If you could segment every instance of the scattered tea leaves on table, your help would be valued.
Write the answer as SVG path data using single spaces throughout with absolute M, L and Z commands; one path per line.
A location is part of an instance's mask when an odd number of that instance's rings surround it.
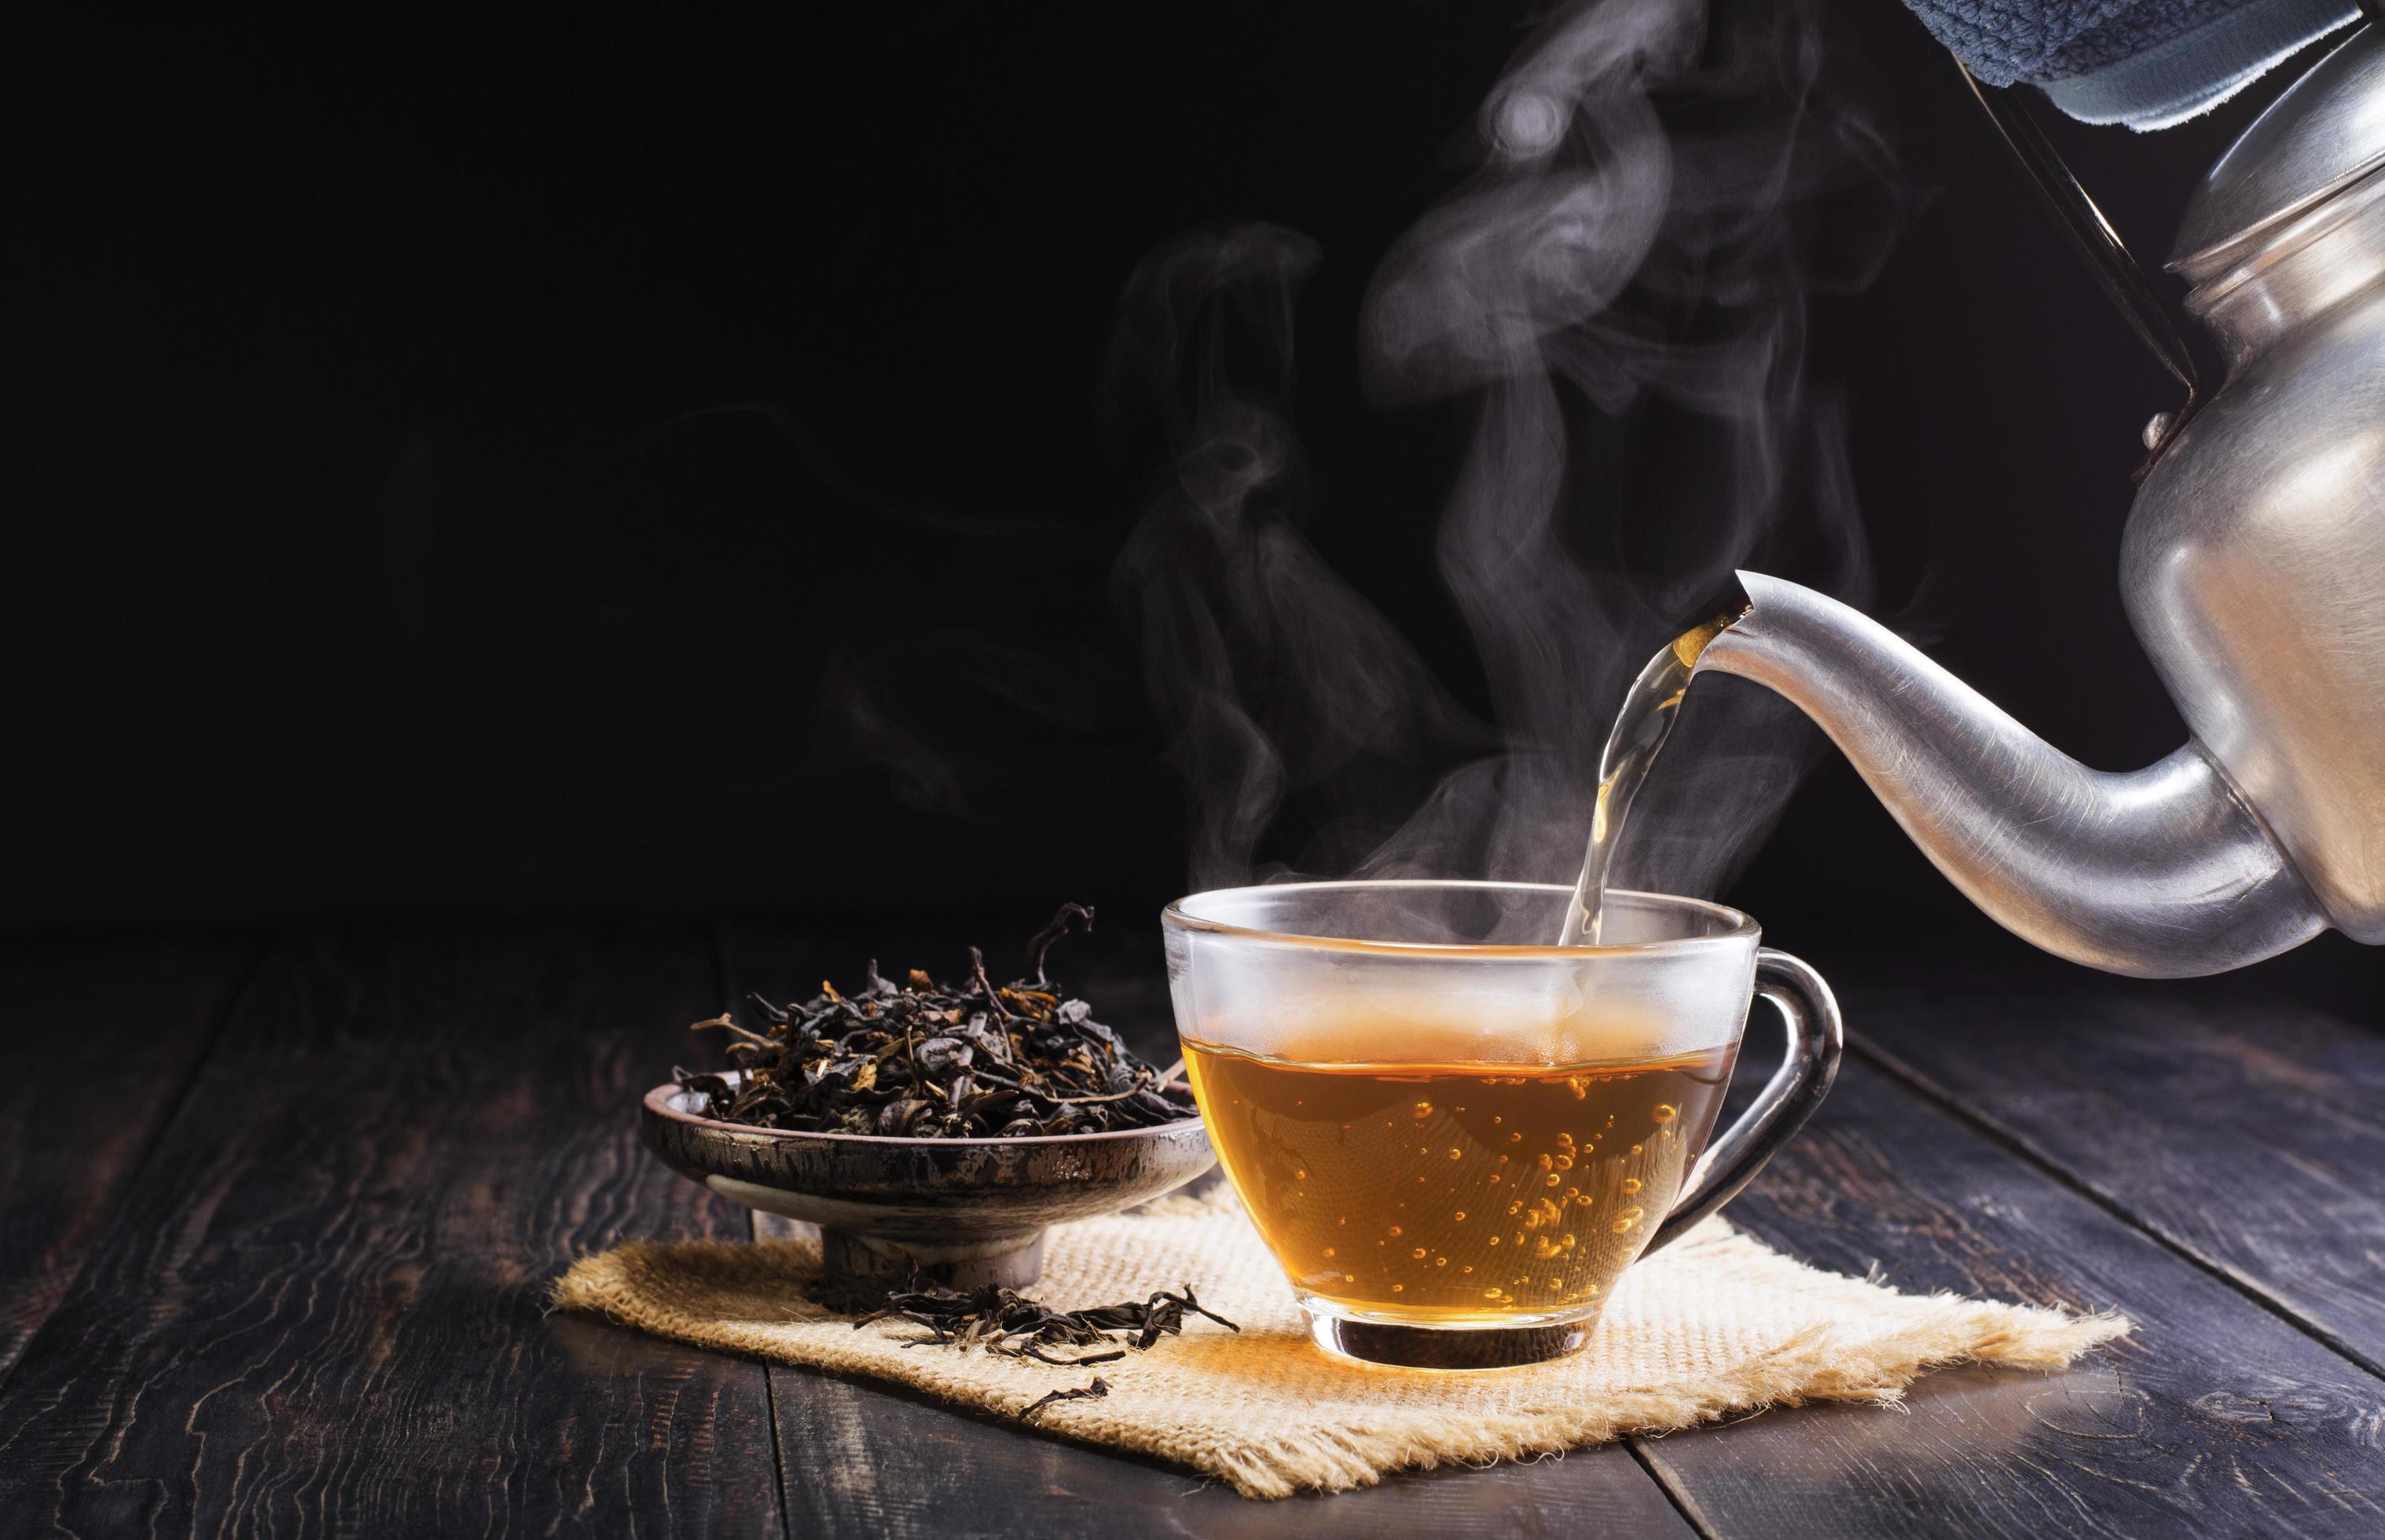
M 1058 1402 L 1105 1397 L 1109 1390 L 1108 1382 L 1096 1376 L 1090 1384 L 1082 1387 L 1051 1391 L 1018 1413 L 1018 1419 L 1023 1422 L 1032 1422 L 1048 1405 Z
M 881 1320 L 899 1319 L 925 1327 L 930 1335 L 907 1344 L 971 1348 L 1066 1367 L 1114 1361 L 1126 1356 L 1124 1348 L 1147 1349 L 1164 1335 L 1180 1335 L 1188 1315 L 1199 1315 L 1238 1333 L 1240 1326 L 1201 1305 L 1189 1283 L 1179 1295 L 1157 1289 L 1144 1299 L 1069 1311 L 1056 1310 L 994 1285 L 963 1292 L 926 1283 L 915 1274 L 893 1285 L 854 1280 L 823 1281 L 814 1296 L 833 1310 L 856 1316 L 855 1329 Z M 1054 1357 L 1044 1348 L 1093 1348 L 1109 1350 L 1071 1357 Z
M 880 975 L 873 960 L 861 990 L 847 996 L 828 984 L 809 1001 L 778 1006 L 750 995 L 759 1031 L 724 1014 L 694 1025 L 727 1032 L 739 1077 L 674 1071 L 679 1086 L 702 1097 L 706 1116 L 768 1128 L 927 1138 L 1004 1137 L 1104 1132 L 1171 1123 L 1197 1115 L 1190 1087 L 1137 1058 L 1083 1000 L 1069 998 L 1049 979 L 1044 963 L 1053 943 L 1093 924 L 1093 909 L 1068 903 L 1028 945 L 1028 978 L 994 986 L 977 948 L 970 948 L 971 973 L 961 985 L 943 984 L 914 969 L 901 985 Z

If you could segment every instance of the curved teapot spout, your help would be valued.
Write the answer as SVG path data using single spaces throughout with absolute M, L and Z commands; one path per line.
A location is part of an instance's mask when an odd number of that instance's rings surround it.
M 2284 951 L 2326 928 L 2326 919 L 2286 856 L 2196 742 L 2135 773 L 2094 772 L 2051 747 L 1892 631 L 1848 606 L 1791 582 L 1741 572 L 1751 610 L 1707 643 L 1695 668 L 1745 677 L 1785 696 L 1822 727 L 1905 831 L 1950 879 L 1988 915 L 2041 949 L 2116 974 L 2167 977 L 2219 973 Z

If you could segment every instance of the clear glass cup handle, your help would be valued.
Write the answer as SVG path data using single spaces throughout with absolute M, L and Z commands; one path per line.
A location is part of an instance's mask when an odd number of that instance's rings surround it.
M 1820 1103 L 1835 1077 L 1843 1048 L 1843 1025 L 1839 1007 L 1826 982 L 1811 966 L 1787 952 L 1767 948 L 1757 952 L 1754 994 L 1777 1008 L 1787 1028 L 1787 1055 L 1753 1104 L 1710 1149 L 1700 1175 L 1681 1196 L 1655 1233 L 1642 1256 L 1664 1247 L 1735 1198 L 1781 1147 L 1799 1131 Z

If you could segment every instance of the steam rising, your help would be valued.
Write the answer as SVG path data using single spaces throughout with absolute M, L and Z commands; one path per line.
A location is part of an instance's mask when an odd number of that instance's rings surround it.
M 1168 485 L 1133 531 L 1118 566 L 1118 599 L 1142 631 L 1148 697 L 1173 733 L 1172 758 L 1196 795 L 1191 868 L 1197 887 L 1239 882 L 1251 869 L 1254 851 L 1288 794 L 1337 782 L 1345 793 L 1369 764 L 1428 752 L 1491 749 L 1496 739 L 1467 720 L 1385 618 L 1328 568 L 1294 526 L 1305 491 L 1292 431 L 1281 407 L 1292 380 L 1292 302 L 1318 258 L 1314 242 L 1277 226 L 1251 226 L 1188 238 L 1145 259 L 1130 281 L 1113 369 L 1149 384 L 1176 454 Z
M 1779 568 L 1858 604 L 1868 599 L 1868 566 L 1843 458 L 1842 413 L 1805 376 L 1809 299 L 1865 285 L 1884 259 L 1902 213 L 1887 151 L 1849 105 L 1824 88 L 1823 0 L 1733 5 L 1714 32 L 1703 0 L 1595 0 L 1561 8 L 1537 30 L 1484 101 L 1476 127 L 1480 164 L 1382 258 L 1362 315 L 1366 379 L 1385 404 L 1450 403 L 1468 416 L 1471 438 L 1438 528 L 1437 562 L 1480 656 L 1496 727 L 1470 721 L 1382 616 L 1331 574 L 1296 529 L 1305 481 L 1287 417 L 1293 297 L 1320 254 L 1296 232 L 1263 226 L 1201 234 L 1154 255 L 1128 286 L 1118 361 L 1161 402 L 1175 455 L 1171 481 L 1138 527 L 1118 567 L 1120 602 L 1139 625 L 1149 689 L 1194 798 L 1193 885 L 1208 888 L 1287 869 L 1260 860 L 1288 797 L 1323 831 L 1292 863 L 1303 869 L 1568 881 L 1579 863 L 1599 748 L 1629 680 L 1655 649 L 1731 598 L 1734 567 Z M 1787 799 L 1814 736 L 1774 697 L 1710 677 L 1694 690 L 1617 862 L 1622 884 L 1707 894 L 1726 881 Z M 1423 767 L 1446 769 L 1427 793 Z

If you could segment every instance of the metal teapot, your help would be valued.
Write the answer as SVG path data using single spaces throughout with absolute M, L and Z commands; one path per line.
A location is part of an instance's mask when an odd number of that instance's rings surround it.
M 2187 305 L 2211 331 L 2228 366 L 2224 386 L 2201 408 L 2147 428 L 2154 453 L 2124 535 L 2122 592 L 2129 617 L 2193 735 L 2181 750 L 2134 773 L 2094 772 L 2054 749 L 1882 626 L 1812 590 L 1757 574 L 1740 575 L 1751 609 L 1705 647 L 1696 669 L 1747 677 L 1784 695 L 1820 725 L 1929 857 L 1987 914 L 2044 950 L 2117 974 L 2174 977 L 2227 971 L 2286 950 L 2330 925 L 2365 943 L 2385 942 L 2385 27 L 2367 24 L 2274 102 L 2213 168 L 2191 203 L 2170 266 L 2192 284 Z

